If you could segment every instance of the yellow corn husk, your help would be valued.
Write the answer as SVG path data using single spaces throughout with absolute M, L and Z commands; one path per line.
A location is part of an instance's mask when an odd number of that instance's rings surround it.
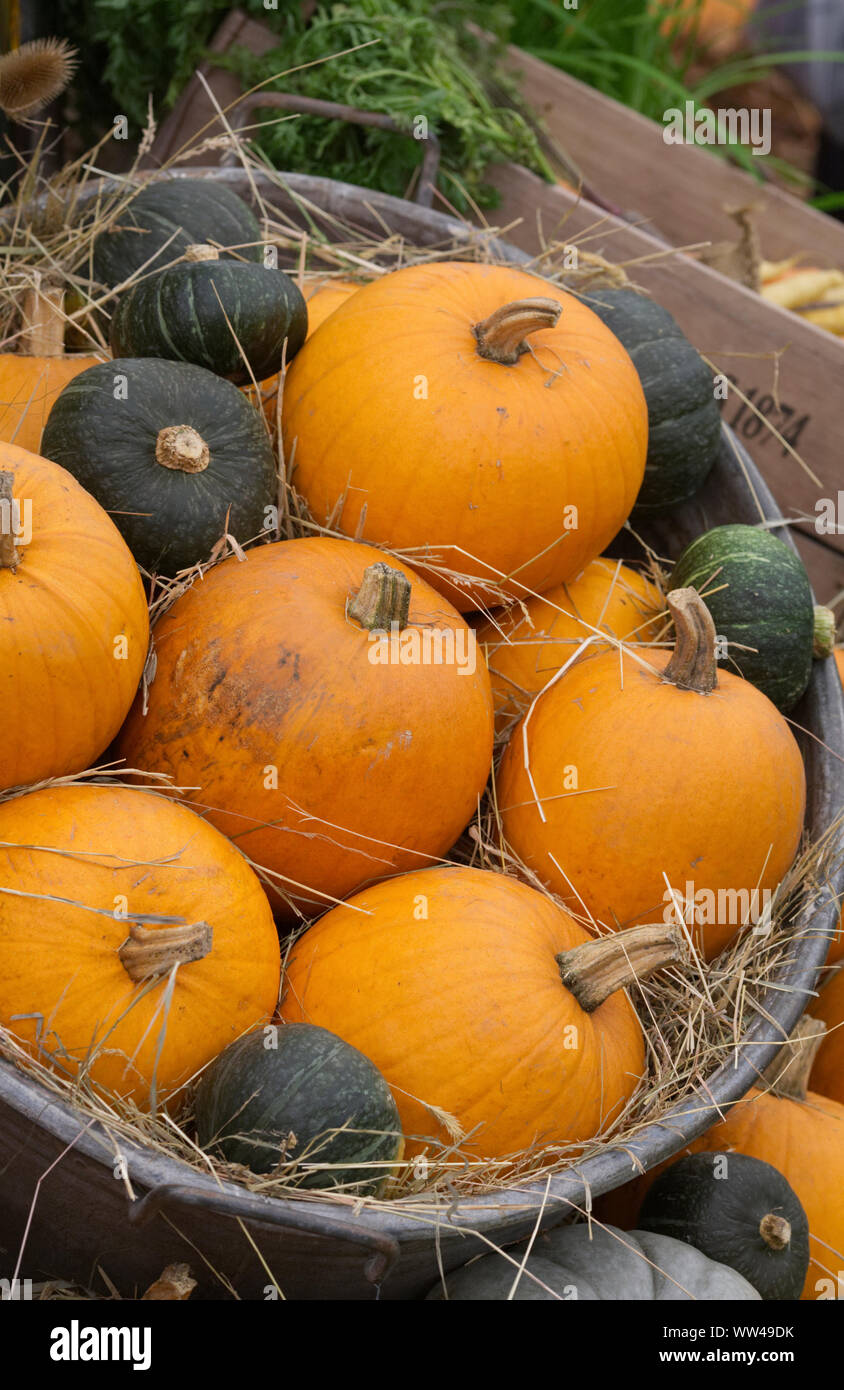
M 844 274 L 838 270 L 805 269 L 774 283 L 763 286 L 760 292 L 767 301 L 788 309 L 797 309 L 802 305 L 813 304 L 823 300 L 828 291 L 840 286 L 844 286 Z
M 759 267 L 760 280 L 763 285 L 776 280 L 796 266 L 802 258 L 802 254 L 792 256 L 784 260 L 775 262 L 762 260 Z
M 844 335 L 844 300 L 842 302 L 805 311 L 801 313 L 801 317 L 827 330 L 840 335 Z

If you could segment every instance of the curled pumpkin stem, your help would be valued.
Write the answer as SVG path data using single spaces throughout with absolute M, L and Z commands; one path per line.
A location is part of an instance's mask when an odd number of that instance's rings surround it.
M 716 637 L 715 627 L 707 606 L 694 588 L 672 590 L 667 596 L 667 604 L 674 622 L 676 638 L 674 651 L 663 673 L 664 680 L 680 688 L 706 695 L 717 688 Z
M 562 981 L 586 1013 L 593 1013 L 612 993 L 630 986 L 661 968 L 682 958 L 682 941 L 675 926 L 658 924 L 631 928 L 590 941 L 556 956 Z
M 14 475 L 13 471 L 0 471 L 0 568 L 15 569 L 20 562 L 21 556 L 15 545 L 13 497 Z
M 348 603 L 348 614 L 364 628 L 370 631 L 385 631 L 402 630 L 408 626 L 411 589 L 410 581 L 403 572 L 392 568 L 383 562 L 377 562 L 365 569 L 360 589 Z
M 477 352 L 483 358 L 504 365 L 514 365 L 520 356 L 529 350 L 528 336 L 532 333 L 555 326 L 563 308 L 558 301 L 548 298 L 534 298 L 510 302 L 494 311 L 490 316 L 471 327 L 477 343 Z
M 64 352 L 65 317 L 63 312 L 64 304 L 64 291 L 61 287 L 42 283 L 38 286 L 31 286 L 24 294 L 21 311 L 23 331 L 19 340 L 18 351 L 27 356 L 48 358 L 62 356 Z
M 203 921 L 198 923 L 156 928 L 148 928 L 139 923 L 131 923 L 128 937 L 117 950 L 120 961 L 130 978 L 136 983 L 168 972 L 175 965 L 200 960 L 209 954 L 212 948 L 212 927 Z

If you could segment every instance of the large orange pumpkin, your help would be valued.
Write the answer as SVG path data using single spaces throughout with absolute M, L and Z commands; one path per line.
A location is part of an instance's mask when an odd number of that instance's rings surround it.
M 0 536 L 0 663 L 5 677 L 0 682 L 0 726 L 7 732 L 0 747 L 0 789 L 85 770 L 104 751 L 120 727 L 131 704 L 144 667 L 148 643 L 148 611 L 140 575 L 130 551 L 107 514 L 65 469 L 15 446 L 0 444 L 0 527 L 15 516 L 10 497 L 19 512 L 18 536 L 7 530 Z
M 460 609 L 500 600 L 500 590 L 516 598 L 570 580 L 598 555 L 628 517 L 643 478 L 647 443 L 647 407 L 637 373 L 624 348 L 591 310 L 573 296 L 521 270 L 471 263 L 439 263 L 400 269 L 358 290 L 296 356 L 285 382 L 283 430 L 286 456 L 295 469 L 293 480 L 316 520 L 350 535 L 397 549 Z M 462 576 L 456 584 L 448 582 L 446 569 Z
M 174 603 L 154 632 L 158 662 L 146 716 L 137 701 L 121 737 L 119 749 L 131 767 L 170 773 L 212 820 L 258 864 L 273 871 L 309 914 L 388 874 L 428 865 L 449 849 L 474 814 L 489 771 L 492 743 L 492 703 L 488 672 L 461 617 L 408 568 L 386 566 L 379 551 L 347 541 L 316 538 L 270 544 L 219 565 Z M 396 623 L 393 637 L 377 636 Z
M 545 687 L 559 669 L 575 655 L 580 644 L 595 636 L 596 629 L 623 640 L 645 643 L 656 638 L 660 625 L 654 616 L 663 606 L 658 589 L 639 572 L 614 561 L 599 557 L 569 583 L 495 613 L 477 628 L 478 641 L 484 644 L 496 709 L 496 731 L 501 734 L 527 711 L 534 697 Z M 610 644 L 595 640 L 584 652 L 586 656 L 608 648 Z
M 507 1159 L 529 1148 L 585 1142 L 617 1119 L 646 1068 L 642 1029 L 623 988 L 678 955 L 675 928 L 644 928 L 630 937 L 627 952 L 614 935 L 597 942 L 542 893 L 503 875 L 454 865 L 400 876 L 364 891 L 322 917 L 294 946 L 285 973 L 281 1011 L 285 1020 L 314 1022 L 336 1033 L 371 1058 L 392 1087 L 411 1154 L 452 1142 L 435 1106 L 453 1116 L 466 1137 L 458 1149 L 474 1159 Z
M 24 327 L 15 352 L 0 354 L 0 443 L 7 442 L 35 453 L 39 452 L 43 428 L 55 400 L 66 385 L 77 375 L 100 360 L 95 356 L 79 354 L 65 355 L 63 349 L 64 322 L 59 307 L 62 296 L 60 291 L 46 289 L 41 293 L 32 290 L 24 299 Z
M 497 795 L 504 837 L 527 866 L 574 908 L 611 928 L 657 917 L 685 916 L 699 948 L 711 959 L 747 920 L 762 916 L 765 890 L 774 890 L 791 864 L 799 842 L 805 806 L 805 774 L 796 741 L 774 705 L 748 682 L 715 668 L 715 631 L 706 606 L 694 589 L 678 590 L 667 598 L 678 636 L 674 653 L 615 651 L 577 663 L 538 702 L 510 738 L 499 769 Z
M 146 1107 L 154 1090 L 159 1101 L 170 1094 L 239 1035 L 271 1017 L 278 995 L 281 955 L 269 905 L 256 875 L 228 840 L 190 811 L 161 795 L 123 787 L 81 784 L 52 787 L 4 802 L 0 810 L 0 1021 L 32 1053 L 72 1078 L 84 1070 L 93 1081 Z
M 718 1123 L 697 1140 L 648 1173 L 598 1199 L 595 1213 L 601 1221 L 633 1230 L 646 1193 L 658 1175 L 688 1152 L 732 1150 L 769 1162 L 780 1171 L 793 1188 L 809 1219 L 811 1259 L 802 1295 L 803 1300 L 844 1298 L 844 1105 L 806 1088 L 806 1076 L 815 1045 L 802 1042 L 805 1034 L 816 1041 L 819 1027 L 814 1019 L 804 1019 L 792 1047 L 798 1054 L 784 1075 L 769 1090 L 754 1089 L 732 1107 L 723 1122 Z

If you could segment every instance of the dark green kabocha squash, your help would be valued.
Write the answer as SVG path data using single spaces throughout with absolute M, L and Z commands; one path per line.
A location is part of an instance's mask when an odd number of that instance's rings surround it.
M 432 1300 L 600 1301 L 671 1301 L 694 1300 L 759 1301 L 760 1295 L 752 1285 L 733 1269 L 712 1260 L 685 1242 L 639 1230 L 629 1232 L 595 1223 L 560 1227 L 538 1236 L 529 1247 L 526 1242 L 509 1248 L 507 1256 L 494 1252 L 465 1265 L 437 1283 L 427 1297 Z
M 260 226 L 250 208 L 221 181 L 184 177 L 158 181 L 145 185 L 116 217 L 113 226 L 99 234 L 94 242 L 92 259 L 93 279 L 111 289 L 143 268 L 145 273 L 177 259 L 192 244 L 212 242 L 224 248 L 241 248 L 231 254 L 248 261 L 259 261 L 263 257 Z
M 835 623 L 831 610 L 815 607 L 807 572 L 797 553 L 769 531 L 747 525 L 735 524 L 713 528 L 690 543 L 676 563 L 669 581 L 669 589 L 693 587 L 704 597 L 719 635 L 728 641 L 726 657 L 719 658 L 729 669 L 737 670 L 763 692 L 782 712 L 789 712 L 805 692 L 811 676 L 813 658 L 829 657 L 834 647 Z
M 117 359 L 91 367 L 74 378 L 56 398 L 42 436 L 41 454 L 67 469 L 112 517 L 141 567 L 167 576 L 204 561 L 226 531 L 243 545 L 268 528 L 267 509 L 277 502 L 277 481 L 274 457 L 263 420 L 239 388 L 200 367 L 150 358 Z
M 582 295 L 584 302 L 599 316 L 625 347 L 638 372 L 648 407 L 649 435 L 645 474 L 632 516 L 656 515 L 691 498 L 700 488 L 718 457 L 722 419 L 714 392 L 713 374 L 689 342 L 670 313 L 655 302 L 629 289 L 598 289 Z
M 182 262 L 136 282 L 120 299 L 111 324 L 111 347 L 114 357 L 154 357 L 200 365 L 241 386 L 266 378 L 281 370 L 282 356 L 289 363 L 305 341 L 308 325 L 307 308 L 300 290 L 283 271 L 251 263 L 221 260 L 214 248 L 202 245 L 188 247 Z
M 809 1227 L 806 1213 L 790 1184 L 772 1164 L 741 1153 L 707 1152 L 684 1157 L 663 1173 L 648 1191 L 637 1221 L 639 1229 L 688 1243 L 710 1258 L 737 1271 L 755 1287 L 763 1300 L 799 1300 L 809 1265 Z
M 195 1120 L 199 1146 L 262 1174 L 281 1168 L 286 1182 L 308 1188 L 340 1188 L 360 1194 L 379 1194 L 402 1156 L 404 1144 L 398 1110 L 386 1082 L 371 1060 L 328 1030 L 308 1023 L 289 1023 L 247 1035 L 227 1047 L 203 1073 L 195 1096 Z

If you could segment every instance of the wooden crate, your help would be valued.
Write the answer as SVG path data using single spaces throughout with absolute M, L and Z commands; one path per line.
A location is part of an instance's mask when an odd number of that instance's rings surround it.
M 669 310 L 698 349 L 769 417 L 806 463 L 810 475 L 734 391 L 727 400 L 724 418 L 735 428 L 795 528 L 795 538 L 819 598 L 827 602 L 844 589 L 844 535 L 820 536 L 814 526 L 818 498 L 836 498 L 844 483 L 838 443 L 836 384 L 844 374 L 844 343 L 691 258 L 666 254 L 666 245 L 685 246 L 736 239 L 736 227 L 725 208 L 758 202 L 757 220 L 765 254 L 778 259 L 805 247 L 844 269 L 844 226 L 769 185 L 761 190 L 749 176 L 695 146 L 666 146 L 659 126 L 519 50 L 511 48 L 508 61 L 521 76 L 526 97 L 581 168 L 588 183 L 635 212 L 630 221 L 615 216 L 511 163 L 496 165 L 488 173 L 502 197 L 493 219 L 511 242 L 535 254 L 554 241 L 577 244 L 628 265 L 630 276 Z M 160 131 L 146 163 L 158 167 L 199 136 L 219 134 L 221 126 L 205 84 L 194 77 Z M 220 53 L 237 44 L 261 54 L 279 42 L 275 33 L 236 9 L 228 15 L 210 47 Z M 240 93 L 236 77 L 208 60 L 201 67 L 205 82 L 222 109 L 234 103 Z M 213 162 L 213 153 L 204 152 L 198 162 Z

